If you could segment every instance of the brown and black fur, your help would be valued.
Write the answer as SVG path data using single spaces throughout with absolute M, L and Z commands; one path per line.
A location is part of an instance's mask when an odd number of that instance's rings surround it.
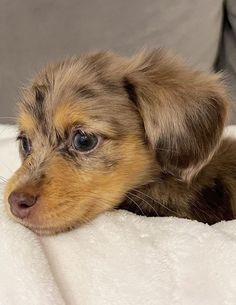
M 202 172 L 198 174 L 194 181 L 188 185 L 183 181 L 177 179 L 170 174 L 166 173 L 160 174 L 155 182 L 136 190 L 134 190 L 129 194 L 130 199 L 122 203 L 119 207 L 136 213 L 142 216 L 144 210 L 146 216 L 175 216 L 185 218 L 194 219 L 209 224 L 213 224 L 222 220 L 231 220 L 235 218 L 232 203 L 235 202 L 235 179 L 236 167 L 235 160 L 236 142 L 231 139 L 223 139 L 217 155 L 214 156 L 210 164 L 207 165 Z M 131 204 L 133 199 L 138 205 L 138 207 Z
M 59 232 L 72 228 L 95 217 L 99 213 L 114 208 L 124 208 L 142 215 L 153 216 L 174 216 L 194 219 L 211 224 L 223 220 L 234 219 L 236 214 L 236 159 L 236 141 L 229 139 L 222 139 L 222 133 L 227 118 L 228 100 L 220 75 L 203 73 L 189 68 L 178 59 L 162 50 L 155 50 L 151 52 L 142 52 L 130 58 L 123 58 L 108 52 L 103 52 L 76 57 L 54 64 L 49 65 L 38 75 L 29 88 L 24 90 L 19 106 L 19 132 L 28 136 L 32 143 L 32 151 L 27 157 L 22 155 L 22 166 L 10 180 L 5 193 L 6 208 L 14 218 L 37 233 L 48 234 Z M 87 132 L 98 135 L 103 140 L 96 150 L 83 156 L 71 148 L 71 135 L 78 126 Z M 20 219 L 12 215 L 8 201 L 9 195 L 14 191 L 26 193 L 37 197 L 37 201 L 26 218 Z

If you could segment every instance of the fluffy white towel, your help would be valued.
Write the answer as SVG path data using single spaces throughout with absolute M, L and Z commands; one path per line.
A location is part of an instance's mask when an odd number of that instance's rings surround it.
M 213 226 L 209 226 L 198 222 L 174 218 L 147 218 L 122 211 L 116 211 L 103 214 L 90 223 L 70 232 L 51 237 L 39 237 L 19 224 L 13 222 L 6 216 L 2 204 L 0 207 L 0 305 L 57 305 L 61 304 L 74 305 L 176 305 L 236 305 L 236 221 L 222 222 Z M 16 149 L 13 141 L 15 130 L 11 128 L 0 126 L 0 175 L 7 177 L 18 164 Z

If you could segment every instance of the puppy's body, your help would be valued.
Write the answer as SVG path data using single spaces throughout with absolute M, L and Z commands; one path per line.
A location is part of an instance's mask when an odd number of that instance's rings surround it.
M 7 209 L 17 220 L 38 233 L 55 233 L 71 228 L 94 217 L 101 212 L 116 207 L 122 207 L 144 215 L 176 216 L 194 219 L 212 224 L 221 220 L 234 219 L 236 202 L 235 195 L 236 163 L 235 159 L 236 145 L 234 141 L 220 139 L 226 119 L 228 100 L 219 76 L 191 70 L 178 60 L 162 51 L 137 54 L 134 58 L 122 58 L 110 53 L 100 53 L 74 58 L 49 66 L 38 75 L 32 86 L 24 91 L 20 104 L 19 123 L 22 165 L 9 182 L 5 193 Z
M 223 139 L 219 149 L 215 154 L 210 162 L 198 175 L 190 184 L 178 179 L 174 176 L 168 173 L 163 173 L 158 176 L 155 181 L 142 188 L 134 190 L 129 194 L 130 199 L 124 201 L 119 208 L 126 209 L 141 215 L 152 216 L 175 216 L 184 218 L 193 219 L 209 224 L 213 224 L 222 220 L 231 220 L 235 218 L 236 196 L 236 164 L 235 160 L 236 152 L 236 141 L 232 139 Z M 133 200 L 137 203 L 138 207 L 133 204 Z

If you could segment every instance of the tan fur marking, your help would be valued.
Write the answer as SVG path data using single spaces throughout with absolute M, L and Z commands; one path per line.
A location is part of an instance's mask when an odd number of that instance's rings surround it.
M 27 134 L 32 135 L 33 131 L 35 128 L 35 123 L 33 117 L 28 114 L 24 112 L 22 112 L 19 117 L 18 122 L 18 123 L 20 127 L 23 131 L 27 132 Z

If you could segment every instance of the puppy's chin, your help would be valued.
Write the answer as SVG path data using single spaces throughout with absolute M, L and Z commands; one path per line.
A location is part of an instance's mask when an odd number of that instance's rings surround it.
M 46 236 L 55 235 L 61 233 L 68 232 L 84 224 L 84 222 L 78 220 L 71 224 L 67 223 L 58 225 L 51 225 L 51 226 L 45 222 L 44 224 L 39 224 L 34 223 L 28 219 L 22 219 L 15 217 L 9 210 L 8 213 L 12 219 L 22 225 L 36 234 L 40 236 Z
M 80 223 L 75 224 L 70 226 L 66 225 L 68 226 L 52 227 L 36 227 L 26 224 L 22 223 L 25 227 L 29 229 L 36 234 L 40 236 L 47 236 L 56 235 L 60 233 L 63 233 L 68 232 L 74 229 L 75 229 L 80 226 Z

